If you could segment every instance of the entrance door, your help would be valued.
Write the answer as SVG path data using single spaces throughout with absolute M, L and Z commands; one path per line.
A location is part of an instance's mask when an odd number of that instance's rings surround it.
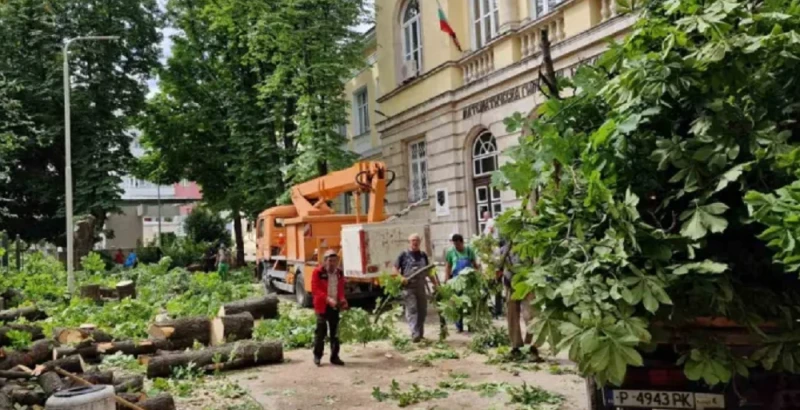
M 476 204 L 476 219 L 479 234 L 483 232 L 485 227 L 484 212 L 489 211 L 492 218 L 495 218 L 501 214 L 503 210 L 500 195 L 500 191 L 495 188 L 491 187 L 490 181 L 486 181 L 483 185 L 478 185 L 476 180 L 475 192 Z
M 484 212 L 489 211 L 493 219 L 503 211 L 502 205 L 500 191 L 491 186 L 491 174 L 498 169 L 498 152 L 496 140 L 488 130 L 481 133 L 476 139 L 472 148 L 473 184 L 475 191 L 475 208 L 478 233 L 483 233 L 485 226 L 485 222 L 483 216 Z

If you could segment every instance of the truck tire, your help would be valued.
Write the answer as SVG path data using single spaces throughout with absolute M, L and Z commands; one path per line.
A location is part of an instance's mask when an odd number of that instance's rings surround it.
M 312 300 L 311 296 L 306 291 L 304 285 L 304 281 L 303 274 L 298 272 L 295 278 L 295 294 L 297 302 L 301 307 L 308 308 L 312 308 Z
M 605 410 L 606 408 L 603 399 L 595 381 L 592 377 L 588 377 L 585 379 L 586 383 L 586 387 L 588 407 L 589 410 Z

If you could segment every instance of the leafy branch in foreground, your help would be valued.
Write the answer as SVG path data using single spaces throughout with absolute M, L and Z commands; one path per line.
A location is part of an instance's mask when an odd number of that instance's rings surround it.
M 372 394 L 373 398 L 380 402 L 391 400 L 397 401 L 399 407 L 405 407 L 434 399 L 448 398 L 448 393 L 438 388 L 431 390 L 423 388 L 415 383 L 411 385 L 410 390 L 402 391 L 398 382 L 393 379 L 391 383 L 389 392 L 384 392 L 378 387 L 374 387 Z
M 503 235 L 514 240 L 514 251 L 524 262 L 514 278 L 514 297 L 521 299 L 532 292 L 535 306 L 542 312 L 535 320 L 536 343 L 567 352 L 583 374 L 594 376 L 601 383 L 622 384 L 628 366 L 642 366 L 641 350 L 657 342 L 663 326 L 678 327 L 695 322 L 698 317 L 720 317 L 748 329 L 760 349 L 754 354 L 734 353 L 711 335 L 698 338 L 679 350 L 687 377 L 712 384 L 729 382 L 734 375 L 747 375 L 750 366 L 793 372 L 800 371 L 795 331 L 800 295 L 797 277 L 785 273 L 800 270 L 800 250 L 795 246 L 798 222 L 796 158 L 800 131 L 795 122 L 800 105 L 800 84 L 795 80 L 800 64 L 800 6 L 789 0 L 752 3 L 733 0 L 649 0 L 642 2 L 641 18 L 624 42 L 612 46 L 595 67 L 583 67 L 570 79 L 560 79 L 558 85 L 570 97 L 548 100 L 537 109 L 537 119 L 529 120 L 520 114 L 506 120 L 510 131 L 526 130 L 518 145 L 509 151 L 510 160 L 495 177 L 495 182 L 516 192 L 524 206 L 507 211 L 497 221 Z M 766 339 L 758 327 L 769 321 L 775 325 L 775 337 Z

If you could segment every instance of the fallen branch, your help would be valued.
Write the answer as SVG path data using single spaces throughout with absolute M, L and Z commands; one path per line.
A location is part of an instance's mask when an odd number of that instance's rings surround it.
M 7 322 L 11 322 L 16 320 L 20 318 L 24 318 L 31 322 L 41 320 L 46 318 L 46 314 L 35 307 L 24 307 L 22 308 L 12 309 L 0 311 L 0 321 Z

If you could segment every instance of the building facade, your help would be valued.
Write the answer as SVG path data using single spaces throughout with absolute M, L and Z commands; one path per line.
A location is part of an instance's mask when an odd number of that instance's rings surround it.
M 398 177 L 387 193 L 388 212 L 396 212 L 420 200 L 429 200 L 430 204 L 413 217 L 427 219 L 431 226 L 432 244 L 436 258 L 442 256 L 452 232 L 470 236 L 481 232 L 484 211 L 494 215 L 519 203 L 511 192 L 501 192 L 491 187 L 491 175 L 505 160 L 504 151 L 517 143 L 520 134 L 507 132 L 503 120 L 517 111 L 530 116 L 545 97 L 539 91 L 539 73 L 542 68 L 541 41 L 543 31 L 548 33 L 555 69 L 562 75 L 570 75 L 577 66 L 591 61 L 606 49 L 608 39 L 623 37 L 635 21 L 632 16 L 619 16 L 613 0 L 378 0 L 376 18 L 377 69 L 370 70 L 377 84 L 375 105 L 383 115 L 374 125 L 378 134 L 381 159 Z M 464 51 L 459 51 L 452 39 L 440 29 L 439 6 L 455 32 Z

